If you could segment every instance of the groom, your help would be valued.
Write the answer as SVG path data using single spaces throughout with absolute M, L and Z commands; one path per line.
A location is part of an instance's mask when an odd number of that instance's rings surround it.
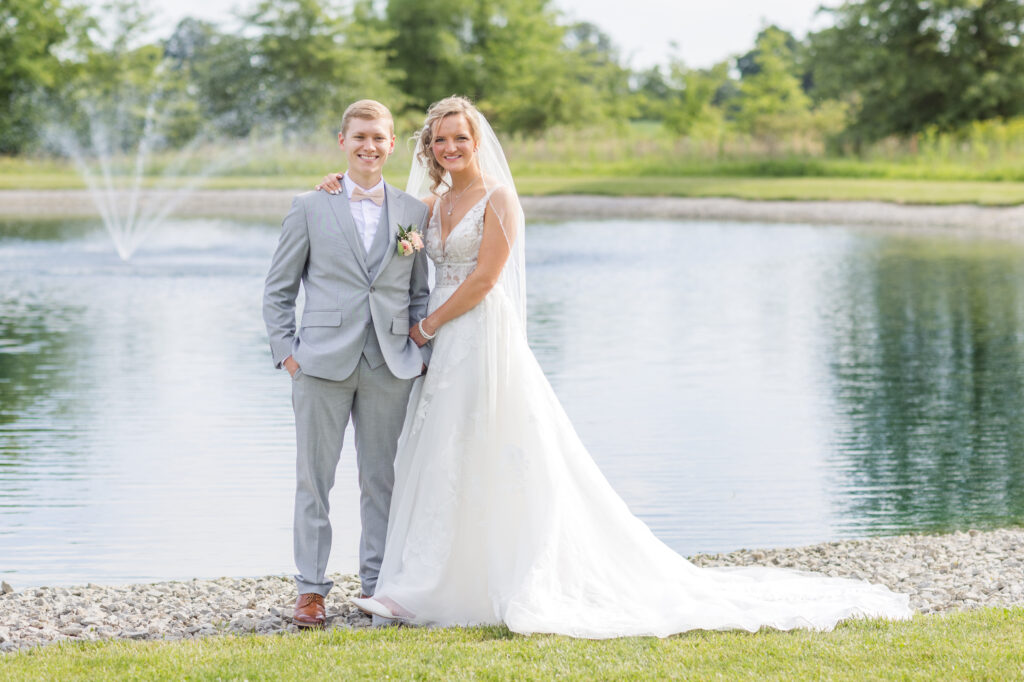
M 364 595 L 373 595 L 383 555 L 394 476 L 393 464 L 413 379 L 421 374 L 426 357 L 409 336 L 409 328 L 426 315 L 428 292 L 426 256 L 422 250 L 405 256 L 396 252 L 399 226 L 424 232 L 428 215 L 424 203 L 382 181 L 382 167 L 395 146 L 392 114 L 384 105 L 369 99 L 350 104 L 343 116 L 338 141 L 349 162 L 342 181 L 344 193 L 308 192 L 294 197 L 264 286 L 263 312 L 275 366 L 290 372 L 297 438 L 297 480 L 294 519 L 294 549 L 298 595 L 293 620 L 300 627 L 322 627 L 326 618 L 324 598 L 334 584 L 325 575 L 333 535 L 329 518 L 329 498 L 350 414 L 354 424 L 360 498 L 361 535 L 359 571 Z M 295 308 L 301 282 L 306 298 L 300 325 L 296 332 Z

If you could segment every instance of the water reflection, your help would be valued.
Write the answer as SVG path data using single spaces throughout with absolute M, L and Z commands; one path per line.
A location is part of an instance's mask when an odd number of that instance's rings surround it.
M 831 312 L 834 389 L 838 419 L 832 460 L 839 494 L 833 499 L 846 523 L 870 526 L 883 532 L 1018 523 L 1024 513 L 1024 454 L 1022 396 L 1024 384 L 1024 252 L 1015 244 L 907 238 L 865 240 L 840 274 L 836 306 Z
M 0 289 L 0 400 L 0 480 L 5 484 L 0 492 L 0 518 L 9 523 L 0 523 L 0 537 L 26 531 L 18 521 L 18 512 L 28 507 L 71 508 L 79 504 L 73 492 L 88 474 L 79 454 L 75 454 L 75 436 L 63 427 L 83 408 L 75 399 L 71 383 L 77 359 L 74 346 L 88 331 L 75 322 L 80 309 L 53 300 L 25 281 Z M 37 453 L 62 451 L 73 454 L 58 459 L 40 458 Z
M 121 580 L 287 571 L 293 460 L 286 384 L 268 364 L 259 312 L 259 279 L 275 240 L 272 231 L 197 221 L 156 238 L 153 247 L 130 264 L 121 263 L 96 224 L 81 237 L 52 240 L 5 239 L 0 250 L 0 310 L 4 342 L 0 349 L 4 417 L 0 456 L 0 571 L 20 584 L 112 579 Z

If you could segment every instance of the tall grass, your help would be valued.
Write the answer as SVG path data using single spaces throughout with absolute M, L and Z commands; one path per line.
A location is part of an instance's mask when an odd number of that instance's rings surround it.
M 516 177 L 700 177 L 855 178 L 960 181 L 1024 181 L 1024 118 L 976 122 L 952 133 L 929 130 L 913 137 L 885 139 L 862 150 L 859 156 L 830 154 L 824 141 L 812 131 L 768 140 L 737 134 L 721 134 L 713 139 L 674 136 L 655 122 L 638 122 L 605 128 L 579 129 L 553 129 L 539 137 L 511 137 L 502 141 Z M 319 131 L 300 138 L 258 137 L 238 142 L 223 142 L 194 149 L 182 162 L 182 152 L 168 151 L 151 154 L 145 174 L 155 180 L 173 168 L 176 175 L 198 174 L 240 146 L 246 147 L 240 161 L 218 174 L 229 177 L 289 177 L 316 178 L 345 164 L 334 131 Z M 38 176 L 67 173 L 70 167 L 63 159 L 41 158 L 0 158 L 0 176 L 26 174 Z M 404 175 L 413 154 L 409 131 L 401 131 L 385 172 L 394 179 Z M 129 176 L 135 166 L 134 156 L 113 159 L 114 171 Z
M 953 132 L 941 132 L 934 129 L 906 138 L 888 138 L 868 147 L 858 156 L 829 153 L 824 140 L 812 133 L 795 133 L 786 137 L 768 140 L 737 134 L 725 134 L 716 139 L 676 138 L 655 125 L 636 124 L 613 131 L 593 130 L 554 130 L 541 138 L 508 140 L 505 147 L 514 170 L 527 175 L 545 175 L 557 168 L 561 174 L 708 177 L 830 177 L 952 180 L 1024 181 L 1024 119 L 980 121 Z

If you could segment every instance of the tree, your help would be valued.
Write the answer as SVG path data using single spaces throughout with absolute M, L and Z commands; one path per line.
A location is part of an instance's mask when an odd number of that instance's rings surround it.
M 955 82 L 962 87 L 961 96 L 955 99 L 951 108 L 939 123 L 947 127 L 957 126 L 970 121 L 1024 115 L 1024 4 L 1018 1 L 988 0 L 984 2 L 965 3 L 971 11 L 951 11 L 948 16 L 953 32 L 948 48 L 950 57 L 956 65 Z
M 1024 7 L 1018 0 L 935 0 L 927 3 L 914 0 L 859 0 L 828 10 L 836 20 L 834 26 L 809 36 L 810 62 L 813 66 L 815 98 L 838 98 L 850 103 L 855 118 L 850 131 L 854 140 L 870 141 L 894 134 L 907 135 L 933 126 L 949 130 L 974 120 L 1024 114 Z
M 802 90 L 800 80 L 793 74 L 796 70 L 789 34 L 777 29 L 767 29 L 758 36 L 752 66 L 740 82 L 740 93 L 735 114 L 735 121 L 740 130 L 762 138 L 776 138 L 784 134 L 800 130 L 807 122 L 809 116 L 811 100 Z
M 401 85 L 410 96 L 412 106 L 421 110 L 432 102 L 454 93 L 470 96 L 503 131 L 533 133 L 555 125 L 588 122 L 628 112 L 628 73 L 620 67 L 610 39 L 590 24 L 563 26 L 550 0 L 388 0 L 385 25 L 394 28 L 390 63 L 405 74 Z
M 23 150 L 35 137 L 35 124 L 40 115 L 41 95 L 59 86 L 61 78 L 61 63 L 54 50 L 70 38 L 69 28 L 81 20 L 81 9 L 67 7 L 59 0 L 5 0 L 0 6 L 0 153 L 16 153 Z
M 583 97 L 586 88 L 574 77 L 574 60 L 566 48 L 566 28 L 558 23 L 556 13 L 547 0 L 489 0 L 478 4 L 476 21 L 479 53 L 485 67 L 487 87 L 481 98 L 481 106 L 491 114 L 503 129 L 511 132 L 538 133 L 555 125 L 565 123 L 574 124 L 585 119 Z
M 375 25 L 369 2 L 358 2 L 348 17 L 330 0 L 260 0 L 255 9 L 245 17 L 247 27 L 256 34 L 251 62 L 258 85 L 258 108 L 263 114 L 292 128 L 314 126 L 338 122 L 345 107 L 352 101 L 363 98 L 379 99 L 395 108 L 402 108 L 403 97 L 395 85 L 402 75 L 387 64 L 387 46 L 393 34 Z
M 663 120 L 666 114 L 672 94 L 672 89 L 661 67 L 655 66 L 638 72 L 634 72 L 631 77 L 631 91 L 635 109 L 635 114 L 638 119 L 655 120 Z
M 758 74 L 761 69 L 760 62 L 761 50 L 759 46 L 765 40 L 771 38 L 777 43 L 781 42 L 777 49 L 780 57 L 791 66 L 791 73 L 800 81 L 802 89 L 807 92 L 812 88 L 812 76 L 811 71 L 807 66 L 806 46 L 799 41 L 789 32 L 775 25 L 769 25 L 760 31 L 756 37 L 754 48 L 742 55 L 736 59 L 736 68 L 741 80 Z
M 233 137 L 246 137 L 259 120 L 260 82 L 259 75 L 251 63 L 255 39 L 221 32 L 211 23 L 189 18 L 181 21 L 172 35 L 165 43 L 165 57 L 187 82 L 189 91 L 197 105 L 199 116 L 218 132 Z
M 105 153 L 125 152 L 135 149 L 143 138 L 155 143 L 168 143 L 163 137 L 174 125 L 168 125 L 174 106 L 166 106 L 169 101 L 182 96 L 183 82 L 163 68 L 163 48 L 159 45 L 145 41 L 151 30 L 151 15 L 141 0 L 113 0 L 102 5 L 100 17 L 91 17 L 64 66 L 69 75 L 58 98 L 52 102 L 52 112 L 61 128 L 76 135 L 85 144 Z M 194 134 L 194 119 L 186 133 L 179 132 L 168 144 L 180 144 L 182 133 L 187 138 Z
M 484 66 L 478 51 L 478 40 L 473 11 L 475 3 L 471 0 L 447 0 L 443 2 L 430 2 L 426 0 L 387 0 L 386 19 L 379 25 L 393 28 L 394 32 L 390 45 L 389 64 L 402 74 L 399 85 L 408 96 L 410 106 L 422 111 L 431 103 L 451 94 L 463 94 L 475 98 L 480 96 L 486 80 Z
M 617 49 L 608 34 L 602 31 L 594 24 L 587 22 L 578 22 L 567 27 L 565 46 L 571 58 L 569 75 L 577 86 L 577 111 L 573 113 L 578 123 L 591 123 L 606 120 L 625 122 L 636 114 L 634 100 L 630 95 L 630 71 L 621 65 Z
M 670 130 L 680 135 L 704 138 L 717 138 L 722 130 L 724 119 L 723 110 L 716 105 L 716 97 L 729 81 L 728 62 L 722 62 L 709 69 L 701 70 L 688 69 L 681 61 L 675 59 L 670 66 L 670 74 L 669 79 L 670 93 L 663 116 L 664 125 Z

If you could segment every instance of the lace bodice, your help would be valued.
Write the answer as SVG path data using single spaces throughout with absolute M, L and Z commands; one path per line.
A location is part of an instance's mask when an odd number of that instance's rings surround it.
M 441 233 L 440 209 L 441 199 L 435 201 L 434 207 L 426 232 L 425 239 L 427 254 L 436 265 L 436 287 L 458 287 L 476 267 L 478 254 L 483 232 L 485 210 L 490 192 L 487 193 L 462 218 L 452 229 L 446 241 L 442 244 Z

